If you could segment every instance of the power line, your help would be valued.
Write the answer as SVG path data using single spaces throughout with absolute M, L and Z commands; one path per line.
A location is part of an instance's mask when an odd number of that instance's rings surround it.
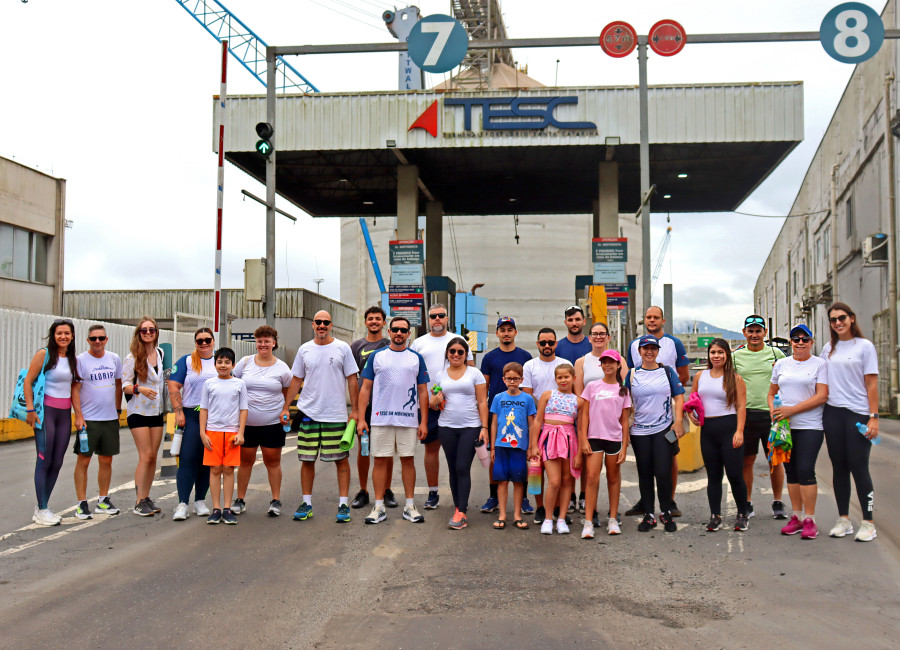
M 762 218 L 794 218 L 815 216 L 817 215 L 829 213 L 829 210 L 821 210 L 815 212 L 798 214 L 780 215 L 767 215 L 750 213 L 738 211 L 732 211 L 732 213 L 738 215 Z
M 383 32 L 382 28 L 376 26 L 371 23 L 355 17 L 338 10 L 333 7 L 318 0 L 308 0 L 312 3 L 334 12 L 343 16 L 348 19 L 356 21 L 373 29 L 377 29 L 379 32 Z

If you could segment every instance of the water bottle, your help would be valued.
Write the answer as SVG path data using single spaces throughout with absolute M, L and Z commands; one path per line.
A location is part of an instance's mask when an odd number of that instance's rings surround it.
M 78 434 L 79 444 L 79 450 L 81 454 L 86 454 L 90 451 L 88 442 L 88 438 L 85 427 L 83 427 Z
M 291 429 L 291 424 L 288 415 L 284 415 L 282 419 L 283 429 L 285 433 L 290 433 Z
M 856 427 L 860 433 L 864 436 L 868 434 L 868 426 L 860 422 L 856 423 Z M 881 441 L 880 436 L 877 436 L 869 441 L 874 445 L 878 445 Z
M 369 456 L 369 434 L 367 430 L 360 437 L 360 453 L 364 456 Z
M 773 399 L 773 404 L 774 408 L 779 408 L 783 406 L 783 402 L 780 396 L 780 394 L 776 394 Z
M 490 453 L 485 444 L 480 438 L 475 443 L 474 447 L 478 458 L 481 462 L 484 468 L 490 467 Z
M 432 391 L 433 395 L 438 395 L 442 393 L 442 388 L 437 384 L 433 384 Z M 444 410 L 447 401 L 441 401 L 439 408 L 440 410 Z
M 540 460 L 536 459 L 531 459 L 528 463 L 528 469 L 527 492 L 531 495 L 541 495 L 541 486 L 542 470 Z
M 183 427 L 176 427 L 173 435 L 172 442 L 170 448 L 170 456 L 178 456 L 180 453 L 180 448 L 182 444 L 183 436 Z

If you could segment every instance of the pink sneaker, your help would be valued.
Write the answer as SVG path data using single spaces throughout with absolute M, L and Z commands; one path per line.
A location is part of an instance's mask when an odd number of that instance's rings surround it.
M 786 525 L 781 529 L 781 533 L 785 535 L 791 535 L 799 533 L 803 530 L 804 526 L 796 515 L 793 515 L 787 525 Z
M 801 539 L 815 539 L 818 534 L 818 530 L 816 524 L 811 518 L 807 518 L 803 521 Z

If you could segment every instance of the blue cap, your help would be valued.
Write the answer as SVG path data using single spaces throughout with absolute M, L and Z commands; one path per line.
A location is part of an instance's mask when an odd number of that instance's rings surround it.
M 496 329 L 499 329 L 503 325 L 510 325 L 514 328 L 516 328 L 516 324 L 513 318 L 509 317 L 500 317 L 497 322 Z
M 638 348 L 650 345 L 654 345 L 659 347 L 659 340 L 654 335 L 647 334 L 640 337 L 638 344 Z
M 809 338 L 814 338 L 812 333 L 810 329 L 807 325 L 803 324 L 799 324 L 795 326 L 790 330 L 790 336 L 792 337 L 798 332 L 806 334 Z

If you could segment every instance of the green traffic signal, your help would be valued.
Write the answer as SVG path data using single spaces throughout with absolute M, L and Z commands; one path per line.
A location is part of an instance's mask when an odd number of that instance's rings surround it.
M 257 152 L 264 158 L 268 158 L 271 154 L 274 148 L 271 141 L 274 135 L 274 129 L 271 124 L 265 122 L 261 122 L 256 125 L 256 132 L 260 139 L 255 146 Z
M 256 151 L 262 156 L 266 158 L 270 156 L 273 148 L 271 143 L 267 140 L 259 140 L 256 144 Z

